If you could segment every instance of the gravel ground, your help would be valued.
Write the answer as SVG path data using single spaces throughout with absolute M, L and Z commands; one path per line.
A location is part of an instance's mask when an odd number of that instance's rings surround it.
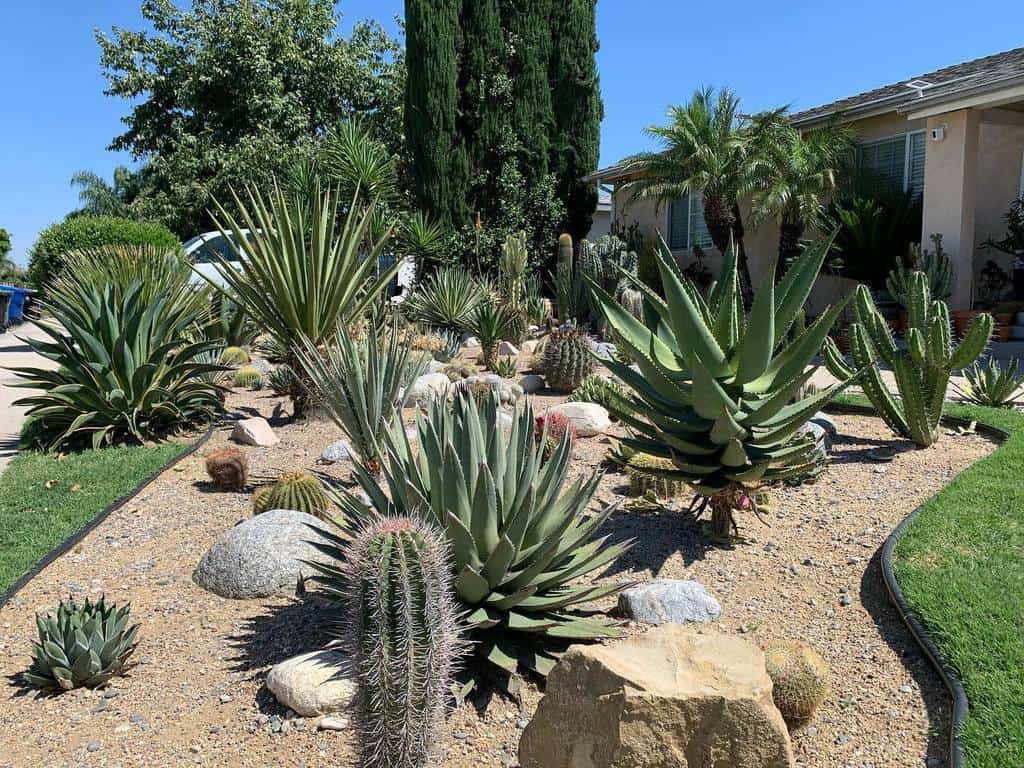
M 322 644 L 315 597 L 231 602 L 194 586 L 190 573 L 207 547 L 221 532 L 250 514 L 249 493 L 219 493 L 206 484 L 201 454 L 171 470 L 36 578 L 0 614 L 0 766 L 253 766 L 332 766 L 350 763 L 351 735 L 317 730 L 314 722 L 289 718 L 261 683 L 271 664 Z M 799 764 L 807 767 L 942 766 L 948 725 L 947 697 L 886 598 L 879 568 L 880 545 L 899 519 L 993 447 L 981 437 L 947 437 L 925 454 L 893 439 L 878 418 L 836 417 L 841 435 L 830 470 L 814 485 L 777 491 L 769 528 L 752 518 L 739 521 L 746 541 L 729 548 L 713 547 L 683 510 L 621 509 L 608 524 L 612 535 L 640 542 L 604 579 L 691 578 L 701 581 L 723 605 L 720 627 L 762 644 L 775 637 L 798 637 L 818 649 L 832 666 L 835 682 L 832 695 L 810 727 L 793 736 Z M 28 667 L 35 612 L 49 610 L 68 592 L 133 602 L 133 616 L 142 626 L 137 668 L 104 691 L 80 691 L 39 699 L 17 687 L 15 676 Z M 518 738 L 541 694 L 528 683 L 520 706 L 499 695 L 479 695 L 451 716 L 443 748 L 445 768 L 514 765 Z M 246 448 L 255 478 L 312 466 L 323 447 L 341 435 L 327 421 L 290 424 L 281 418 L 281 401 L 267 394 L 236 393 L 228 401 L 235 410 L 268 415 L 282 442 L 273 449 Z M 608 448 L 606 437 L 578 442 L 574 463 L 581 473 L 599 464 Z M 610 472 L 601 483 L 600 501 L 613 501 L 625 488 L 624 477 Z M 872 464 L 864 454 L 883 443 L 901 451 L 890 464 Z M 219 430 L 204 451 L 227 444 L 228 429 Z M 537 396 L 539 410 L 561 398 Z

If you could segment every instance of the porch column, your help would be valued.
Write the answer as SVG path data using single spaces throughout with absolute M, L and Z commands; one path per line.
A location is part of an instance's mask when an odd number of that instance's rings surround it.
M 930 245 L 930 236 L 935 232 L 943 235 L 943 247 L 951 260 L 954 271 L 953 290 L 949 302 L 952 309 L 970 309 L 972 294 L 979 131 L 980 120 L 979 112 L 973 109 L 966 109 L 927 118 L 922 244 L 927 249 Z M 931 130 L 937 128 L 945 129 L 942 141 L 931 141 Z

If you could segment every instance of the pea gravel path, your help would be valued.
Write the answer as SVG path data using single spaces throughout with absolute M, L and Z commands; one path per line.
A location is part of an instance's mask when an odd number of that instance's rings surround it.
M 216 492 L 205 483 L 202 456 L 193 456 L 152 484 L 143 495 L 105 521 L 74 550 L 51 565 L 0 612 L 0 768 L 135 766 L 335 766 L 351 764 L 350 733 L 317 731 L 313 722 L 289 718 L 261 685 L 270 664 L 321 644 L 315 597 L 231 602 L 197 588 L 189 578 L 197 560 L 220 532 L 249 515 L 249 494 Z M 833 694 L 811 726 L 793 737 L 799 764 L 811 768 L 943 767 L 948 718 L 946 696 L 885 597 L 877 556 L 884 539 L 900 518 L 993 447 L 980 437 L 945 437 L 935 448 L 921 453 L 895 441 L 877 418 L 837 417 L 841 436 L 831 468 L 816 484 L 777 492 L 770 529 L 750 518 L 740 521 L 747 542 L 726 550 L 712 547 L 683 512 L 619 511 L 608 526 L 613 535 L 640 542 L 606 579 L 693 578 L 702 582 L 724 606 L 720 626 L 761 643 L 776 637 L 799 637 L 817 648 L 830 662 L 836 679 Z M 44 699 L 25 694 L 11 679 L 27 667 L 36 611 L 50 609 L 68 592 L 133 602 L 133 617 L 142 623 L 139 665 L 105 692 L 82 691 Z M 479 696 L 451 716 L 444 746 L 444 768 L 514 765 L 518 736 L 541 694 L 528 684 L 522 710 L 501 696 Z M 340 436 L 328 423 L 274 425 L 283 442 L 273 449 L 245 448 L 256 476 L 312 466 L 323 446 Z M 282 402 L 266 394 L 232 394 L 229 405 L 270 415 Z M 605 437 L 578 443 L 575 466 L 582 472 L 598 464 L 607 448 Z M 902 451 L 885 466 L 866 462 L 865 453 L 880 444 L 893 444 Z M 609 502 L 622 490 L 624 477 L 610 473 L 602 482 L 601 498 Z M 226 429 L 214 436 L 207 450 L 227 444 Z M 540 408 L 556 400 L 538 396 Z

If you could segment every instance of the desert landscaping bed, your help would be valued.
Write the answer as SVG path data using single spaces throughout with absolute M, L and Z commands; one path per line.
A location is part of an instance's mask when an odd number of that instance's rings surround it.
M 250 515 L 250 494 L 216 491 L 207 483 L 201 454 L 183 460 L 33 580 L 0 612 L 0 671 L 5 683 L 0 700 L 1 766 L 134 766 L 138 765 L 311 766 L 342 764 L 352 749 L 348 732 L 318 730 L 314 720 L 290 719 L 262 684 L 270 665 L 325 642 L 318 620 L 323 606 L 314 595 L 237 602 L 216 597 L 192 583 L 191 572 L 208 546 L 226 529 Z M 793 735 L 798 764 L 809 766 L 944 766 L 948 697 L 885 596 L 878 558 L 881 544 L 895 525 L 910 511 L 995 447 L 981 436 L 945 436 L 925 460 L 872 416 L 835 416 L 839 433 L 830 468 L 815 484 L 777 489 L 767 528 L 751 516 L 740 521 L 746 541 L 729 548 L 716 547 L 682 509 L 659 510 L 625 506 L 610 519 L 605 532 L 617 539 L 636 538 L 637 544 L 601 580 L 695 579 L 722 604 L 719 628 L 762 644 L 773 638 L 798 638 L 819 650 L 833 668 L 833 692 L 809 727 Z M 101 594 L 133 604 L 133 617 L 143 625 L 137 667 L 105 691 L 77 690 L 62 696 L 33 699 L 14 679 L 27 665 L 36 611 L 53 607 L 66 594 Z M 449 719 L 444 766 L 515 765 L 518 737 L 542 694 L 529 683 L 519 705 L 497 693 L 474 696 Z M 263 393 L 235 393 L 228 404 L 237 412 L 269 416 L 282 443 L 273 448 L 246 448 L 255 478 L 313 466 L 323 446 L 341 436 L 330 422 L 289 423 L 273 419 L 283 401 Z M 583 472 L 601 463 L 608 449 L 607 437 L 579 439 L 573 462 Z M 627 482 L 612 471 L 603 480 L 598 500 L 603 503 L 620 499 Z M 898 449 L 892 462 L 878 464 L 866 455 L 882 444 Z M 228 443 L 229 428 L 216 433 L 204 452 Z M 534 398 L 538 411 L 562 399 L 541 395 Z M 344 463 L 327 469 L 344 478 Z

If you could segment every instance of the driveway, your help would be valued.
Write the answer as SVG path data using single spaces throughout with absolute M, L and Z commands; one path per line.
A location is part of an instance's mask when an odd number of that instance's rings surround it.
M 12 405 L 13 401 L 29 393 L 29 390 L 10 387 L 20 379 L 5 369 L 9 367 L 48 367 L 52 364 L 32 351 L 30 347 L 17 337 L 48 338 L 39 329 L 30 324 L 24 324 L 0 335 L 0 473 L 17 450 L 20 431 L 25 415 L 24 409 Z

